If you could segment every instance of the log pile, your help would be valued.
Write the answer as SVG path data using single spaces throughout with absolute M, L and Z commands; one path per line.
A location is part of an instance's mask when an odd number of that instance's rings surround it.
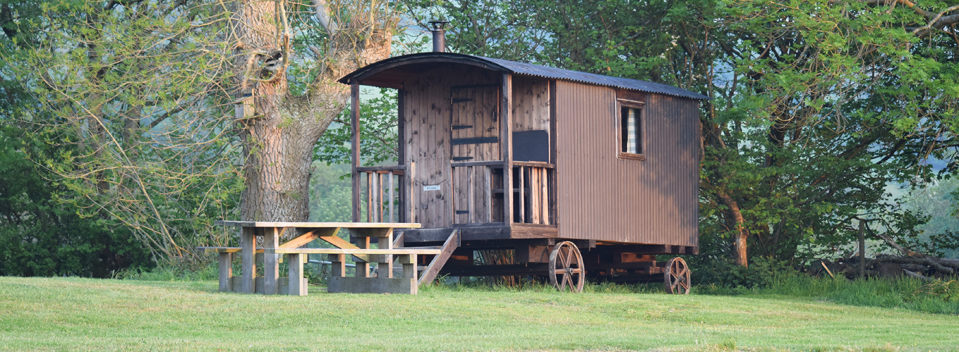
M 959 272 L 959 259 L 946 259 L 928 255 L 904 248 L 887 236 L 874 233 L 878 237 L 882 239 L 901 254 L 899 255 L 890 255 L 882 254 L 865 260 L 865 267 L 861 273 L 867 277 L 895 277 L 908 276 L 930 281 L 940 278 L 956 277 Z M 828 275 L 833 277 L 842 275 L 851 280 L 860 276 L 860 257 L 850 254 L 845 258 L 841 258 L 835 261 L 825 260 L 816 260 L 811 263 L 808 273 L 818 276 Z

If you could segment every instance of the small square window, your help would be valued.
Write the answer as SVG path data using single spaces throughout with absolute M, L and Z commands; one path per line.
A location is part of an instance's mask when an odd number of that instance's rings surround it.
M 618 157 L 626 159 L 637 159 L 644 160 L 643 120 L 642 109 L 640 106 L 636 106 L 621 104 L 618 131 L 619 143 Z

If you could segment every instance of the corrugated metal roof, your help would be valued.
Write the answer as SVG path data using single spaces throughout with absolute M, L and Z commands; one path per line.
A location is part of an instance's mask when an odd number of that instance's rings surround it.
M 621 88 L 695 99 L 708 99 L 708 97 L 694 92 L 663 84 L 633 79 L 608 76 L 583 72 L 555 68 L 538 65 L 491 58 L 483 58 L 506 68 L 515 73 L 554 79 L 559 79 L 597 85 Z
M 374 75 L 378 72 L 408 64 L 417 64 L 428 63 L 432 61 L 451 62 L 484 66 L 511 73 L 604 86 L 620 88 L 694 99 L 709 99 L 705 96 L 691 91 L 667 85 L 634 79 L 615 77 L 543 66 L 532 64 L 478 56 L 450 53 L 428 52 L 394 57 L 374 63 L 359 69 L 340 79 L 341 83 L 349 83 L 350 79 L 355 77 L 366 78 Z

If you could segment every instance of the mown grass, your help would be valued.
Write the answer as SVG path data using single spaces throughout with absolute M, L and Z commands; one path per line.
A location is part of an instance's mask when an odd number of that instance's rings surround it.
M 911 310 L 849 306 L 810 298 L 775 295 L 747 296 L 692 295 L 687 296 L 626 292 L 620 286 L 591 286 L 585 294 L 563 294 L 534 284 L 522 289 L 454 287 L 424 287 L 418 296 L 329 294 L 312 285 L 309 297 L 271 296 L 217 293 L 214 281 L 174 281 L 102 280 L 71 278 L 22 278 L 0 277 L 0 350 L 324 350 L 347 351 L 391 350 L 440 351 L 479 350 L 831 350 L 959 350 L 959 318 L 952 315 L 919 313 Z

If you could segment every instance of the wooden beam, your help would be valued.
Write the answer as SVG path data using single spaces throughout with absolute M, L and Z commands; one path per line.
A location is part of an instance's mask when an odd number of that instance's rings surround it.
M 452 233 L 442 247 L 439 254 L 437 254 L 424 271 L 418 281 L 418 285 L 428 284 L 432 282 L 450 257 L 455 249 L 459 247 L 460 239 L 460 230 L 456 229 Z
M 379 223 L 357 222 L 272 222 L 250 221 L 229 221 L 217 220 L 214 224 L 224 226 L 253 227 L 270 227 L 295 228 L 301 230 L 309 230 L 323 228 L 330 228 L 334 227 L 343 228 L 358 228 L 362 229 L 367 228 L 420 228 L 422 224 L 416 223 Z
M 358 249 L 360 248 L 347 241 L 335 235 L 338 229 L 337 229 L 327 236 L 319 236 L 318 238 L 323 240 L 337 248 L 342 249 Z M 354 255 L 355 258 L 361 261 L 367 262 L 369 259 L 367 255 Z
M 512 207 L 512 160 L 511 156 L 512 144 L 512 124 L 511 120 L 512 108 L 512 76 L 507 73 L 503 73 L 501 83 L 501 104 L 500 108 L 501 122 L 501 154 L 503 165 L 503 181 L 504 197 L 503 201 L 504 221 L 507 225 L 512 223 L 513 208 Z
M 404 242 L 405 234 L 401 233 L 397 236 L 395 236 L 394 241 L 391 248 L 400 248 L 404 247 Z
M 352 222 L 360 222 L 360 200 L 359 189 L 360 183 L 357 167 L 361 166 L 360 161 L 360 126 L 359 122 L 360 118 L 359 110 L 360 92 L 358 80 L 354 79 L 351 83 L 351 122 L 352 132 L 351 147 L 352 181 Z
M 335 235 L 339 228 L 326 228 L 324 229 L 318 229 L 312 230 L 279 246 L 278 248 L 298 248 L 321 237 L 335 236 Z
M 357 249 L 319 248 L 301 248 L 279 249 L 268 250 L 268 253 L 283 254 L 297 253 L 304 254 L 349 254 L 378 255 L 393 255 L 395 256 L 413 254 L 430 255 L 436 255 L 441 253 L 443 249 L 427 248 L 408 247 L 406 248 L 384 249 L 372 248 L 366 249 L 361 248 Z

